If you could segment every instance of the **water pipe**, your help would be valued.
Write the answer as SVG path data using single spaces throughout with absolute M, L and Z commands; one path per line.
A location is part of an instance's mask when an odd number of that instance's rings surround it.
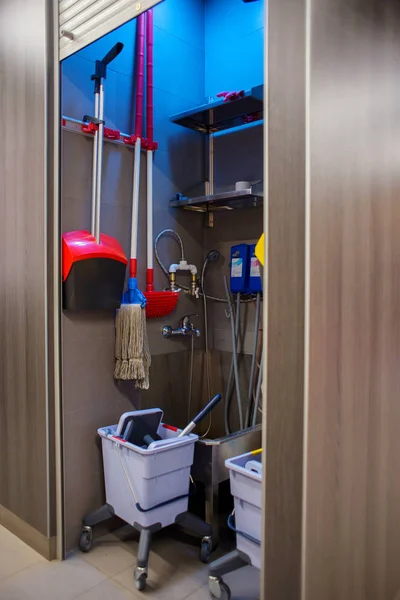
M 257 292 L 256 303 L 255 324 L 254 335 L 253 350 L 249 384 L 248 393 L 246 414 L 245 423 L 246 426 L 250 426 L 251 414 L 253 402 L 254 387 L 255 381 L 255 372 L 257 360 L 257 350 L 258 346 L 259 330 L 261 307 L 261 294 Z
M 157 146 L 154 142 L 154 133 L 153 114 L 154 110 L 153 89 L 153 51 L 154 43 L 153 20 L 153 13 L 150 9 L 146 14 L 146 77 L 147 82 L 146 101 L 146 128 L 147 132 L 146 137 L 147 159 L 147 260 L 146 283 L 146 292 L 154 292 L 154 273 L 153 250 L 153 153 Z
M 144 81 L 144 55 L 145 33 L 145 18 L 143 13 L 138 16 L 138 43 L 137 54 L 138 62 L 137 67 L 135 121 L 135 146 L 134 161 L 133 184 L 133 202 L 131 232 L 130 267 L 129 277 L 132 281 L 136 281 L 137 271 L 138 230 L 139 206 L 140 178 L 140 163 L 141 141 L 143 130 L 143 103 Z

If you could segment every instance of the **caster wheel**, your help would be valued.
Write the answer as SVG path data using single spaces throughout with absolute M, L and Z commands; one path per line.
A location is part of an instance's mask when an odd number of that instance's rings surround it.
M 200 559 L 204 564 L 208 564 L 209 563 L 211 554 L 213 549 L 213 545 L 211 537 L 207 537 L 202 540 L 201 544 L 200 555 Z
M 87 553 L 92 549 L 93 541 L 92 536 L 92 532 L 91 528 L 83 528 L 80 539 L 79 543 L 79 547 L 82 552 Z
M 231 592 L 229 587 L 221 580 L 221 581 L 210 586 L 210 596 L 212 600 L 231 600 Z
M 134 574 L 135 586 L 138 591 L 142 591 L 146 588 L 147 578 L 147 573 L 142 571 L 135 570 Z

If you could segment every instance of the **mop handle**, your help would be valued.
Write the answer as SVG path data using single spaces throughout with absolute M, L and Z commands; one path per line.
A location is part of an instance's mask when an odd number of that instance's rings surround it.
M 221 394 L 218 394 L 212 398 L 208 403 L 181 432 L 178 437 L 182 437 L 189 434 L 198 424 L 201 421 L 205 418 L 214 407 L 218 404 L 222 397 Z
M 135 132 L 135 135 L 141 138 L 143 133 L 143 109 L 144 87 L 144 62 L 145 40 L 145 14 L 143 13 L 138 16 L 138 36 L 137 59 L 138 63 L 137 65 L 136 100 Z
M 93 155 L 92 178 L 92 196 L 91 219 L 91 235 L 95 238 L 96 226 L 96 201 L 97 197 L 96 193 L 97 183 L 98 152 L 98 129 L 96 128 L 94 133 L 93 148 Z M 99 93 L 95 92 L 95 111 L 94 116 L 98 121 L 99 115 Z
M 124 46 L 122 42 L 118 42 L 111 49 L 102 60 L 96 60 L 95 73 L 91 78 L 94 82 L 95 106 L 95 118 L 98 119 L 98 129 L 95 131 L 93 157 L 92 195 L 91 233 L 96 238 L 96 242 L 100 244 L 100 217 L 101 195 L 102 170 L 103 154 L 104 130 L 104 88 L 103 81 L 106 77 L 107 71 L 107 67 L 120 53 Z
M 146 124 L 147 130 L 146 135 L 149 148 L 147 151 L 147 260 L 146 283 L 146 291 L 150 292 L 154 290 L 154 275 L 153 252 L 153 145 L 154 137 L 153 114 L 154 105 L 153 98 L 153 50 L 154 42 L 153 13 L 150 9 L 146 14 L 146 56 L 147 60 L 146 67 L 147 82 L 146 105 Z
M 104 128 L 104 87 L 102 81 L 100 81 L 99 90 L 99 122 L 97 136 L 97 163 L 96 186 L 96 199 L 95 222 L 95 237 L 98 245 L 100 242 L 100 219 L 101 197 L 102 172 L 103 158 Z
M 153 69 L 154 65 L 153 58 L 154 39 L 153 18 L 153 12 L 151 9 L 146 12 L 146 56 L 147 60 L 146 67 L 147 82 L 146 109 L 146 136 L 149 143 L 152 144 L 154 140 L 153 109 L 154 111 L 153 90 L 154 83 L 153 80 Z
M 141 141 L 143 126 L 143 103 L 144 81 L 144 54 L 145 32 L 145 23 L 143 12 L 138 18 L 138 36 L 137 59 L 136 100 L 135 129 L 136 140 L 135 145 L 134 159 L 133 180 L 132 211 L 130 261 L 130 278 L 136 278 L 137 270 L 138 232 L 140 177 Z
M 122 50 L 124 46 L 122 42 L 117 42 L 104 57 L 101 62 L 105 67 L 109 65 L 120 53 Z

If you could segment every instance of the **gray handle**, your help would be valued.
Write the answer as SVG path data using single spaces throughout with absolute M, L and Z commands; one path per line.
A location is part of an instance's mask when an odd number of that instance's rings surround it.
M 214 407 L 218 404 L 222 397 L 221 394 L 216 394 L 209 402 L 196 416 L 193 420 L 192 422 L 196 425 L 205 418 Z
M 201 421 L 205 418 L 214 407 L 218 404 L 222 397 L 221 394 L 218 394 L 212 398 L 207 404 L 181 432 L 178 437 L 182 437 L 189 434 L 198 424 Z
M 110 64 L 121 52 L 124 46 L 122 42 L 117 42 L 114 46 L 105 56 L 102 60 L 101 62 L 106 66 Z

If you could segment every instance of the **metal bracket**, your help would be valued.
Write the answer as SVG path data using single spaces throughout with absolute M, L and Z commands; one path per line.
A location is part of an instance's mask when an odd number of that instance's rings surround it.
M 206 219 L 205 226 L 205 227 L 209 228 L 213 228 L 214 226 L 214 213 L 211 211 L 207 211 L 205 214 Z

